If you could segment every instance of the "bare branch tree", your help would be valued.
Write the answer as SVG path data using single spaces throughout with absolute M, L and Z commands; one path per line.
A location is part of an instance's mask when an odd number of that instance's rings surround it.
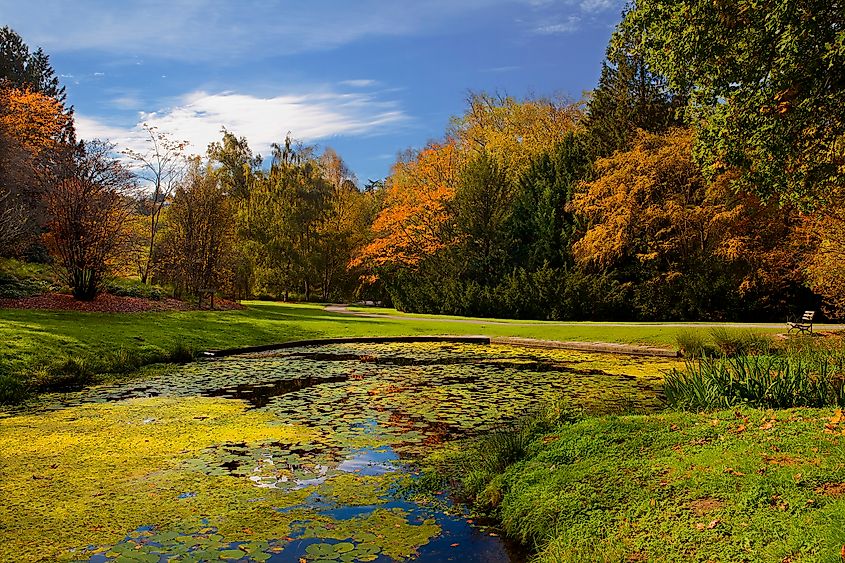
M 0 256 L 5 256 L 14 254 L 19 247 L 28 232 L 28 220 L 25 206 L 14 198 L 11 193 L 0 187 Z
M 149 216 L 148 249 L 138 260 L 138 270 L 141 281 L 146 284 L 154 267 L 156 238 L 159 231 L 162 210 L 184 178 L 187 170 L 187 161 L 185 153 L 188 141 L 176 141 L 168 134 L 160 131 L 157 127 L 144 123 L 143 128 L 147 134 L 148 151 L 141 152 L 126 148 L 123 153 L 135 163 L 135 175 L 142 183 L 152 188 L 152 192 L 148 210 Z

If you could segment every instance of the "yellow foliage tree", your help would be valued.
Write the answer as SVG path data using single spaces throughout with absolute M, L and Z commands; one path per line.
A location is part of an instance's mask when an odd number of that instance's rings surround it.
M 584 113 L 582 104 L 544 98 L 518 100 L 509 96 L 497 96 L 476 92 L 469 97 L 467 110 L 463 115 L 452 120 L 450 135 L 456 139 L 462 152 L 484 152 L 494 157 L 501 168 L 505 170 L 511 183 L 516 181 L 538 155 L 551 153 L 567 134 L 577 129 Z
M 838 205 L 830 205 L 824 213 L 806 218 L 805 231 L 812 246 L 807 267 L 807 274 L 810 287 L 824 298 L 824 310 L 828 315 L 838 318 L 845 318 L 845 201 L 840 196 Z

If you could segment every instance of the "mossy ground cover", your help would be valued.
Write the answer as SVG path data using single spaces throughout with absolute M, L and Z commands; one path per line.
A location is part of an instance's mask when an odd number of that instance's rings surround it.
M 469 537 L 501 559 L 507 557 L 495 537 L 473 530 L 465 521 L 435 506 L 416 503 L 410 495 L 406 463 L 451 438 L 472 435 L 519 417 L 550 395 L 567 394 L 577 403 L 617 401 L 652 409 L 656 395 L 654 378 L 677 362 L 641 359 L 630 375 L 622 358 L 554 351 L 530 351 L 497 346 L 387 344 L 359 346 L 344 345 L 198 363 L 129 383 L 104 386 L 77 393 L 44 395 L 27 408 L 7 409 L 0 419 L 0 473 L 5 500 L 0 507 L 0 540 L 3 560 L 159 561 L 163 560 L 344 561 L 402 560 L 415 556 L 439 561 Z
M 841 562 L 845 541 L 845 425 L 841 411 L 829 409 L 754 410 L 746 408 L 705 414 L 663 412 L 649 415 L 585 417 L 535 434 L 521 459 L 502 471 L 485 469 L 482 450 L 467 454 L 465 448 L 441 451 L 435 461 L 460 468 L 463 483 L 479 508 L 488 510 L 499 519 L 507 532 L 537 549 L 538 560 L 553 562 L 585 561 Z

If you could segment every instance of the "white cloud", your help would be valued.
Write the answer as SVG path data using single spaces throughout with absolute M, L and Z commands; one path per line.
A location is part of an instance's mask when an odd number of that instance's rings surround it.
M 570 16 L 561 22 L 541 25 L 535 29 L 536 33 L 548 35 L 555 34 L 570 33 L 578 30 L 581 20 L 581 18 L 577 16 Z
M 129 110 L 138 109 L 142 107 L 143 103 L 141 99 L 134 95 L 127 94 L 116 97 L 111 100 L 111 104 L 116 108 Z
M 355 79 L 351 80 L 345 80 L 340 82 L 341 86 L 342 85 L 348 86 L 356 88 L 362 88 L 376 85 L 377 81 L 370 79 Z
M 609 10 L 613 8 L 620 7 L 621 9 L 621 4 L 620 0 L 582 0 L 580 3 L 581 10 L 585 12 L 600 12 Z
M 82 139 L 106 138 L 117 144 L 120 149 L 127 147 L 142 151 L 145 146 L 145 137 L 141 126 L 144 122 L 155 126 L 175 139 L 189 141 L 192 153 L 203 154 L 209 143 L 220 139 L 222 127 L 247 138 L 254 150 L 265 153 L 271 143 L 281 141 L 289 130 L 297 140 L 312 142 L 340 135 L 358 136 L 376 134 L 386 128 L 394 128 L 408 121 L 408 117 L 395 102 L 377 100 L 371 94 L 324 92 L 307 94 L 283 95 L 266 98 L 232 92 L 212 93 L 197 91 L 181 97 L 177 105 L 154 112 L 140 114 L 137 124 L 124 128 L 107 124 L 95 118 L 82 115 L 75 116 L 78 135 Z

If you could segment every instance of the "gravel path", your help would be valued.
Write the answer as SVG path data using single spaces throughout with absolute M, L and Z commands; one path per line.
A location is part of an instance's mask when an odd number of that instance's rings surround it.
M 338 304 L 325 306 L 325 311 L 364 317 L 400 320 L 415 320 L 423 322 L 440 322 L 479 325 L 535 326 L 591 326 L 589 325 L 616 327 L 645 327 L 654 326 L 680 328 L 715 327 L 721 326 L 732 328 L 786 328 L 786 323 L 755 323 L 683 322 L 597 322 L 575 321 L 527 321 L 507 322 L 494 320 L 474 319 L 453 319 L 434 316 L 415 316 L 378 313 L 371 313 L 350 310 L 347 305 Z M 813 329 L 820 330 L 836 330 L 845 329 L 844 325 L 822 324 L 816 324 Z

